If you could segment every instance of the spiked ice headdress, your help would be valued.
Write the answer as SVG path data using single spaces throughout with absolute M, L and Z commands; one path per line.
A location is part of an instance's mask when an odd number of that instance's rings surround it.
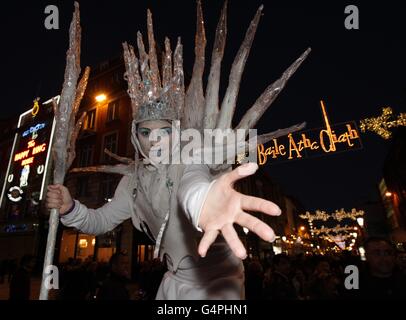
M 128 93 L 131 99 L 133 115 L 133 118 L 136 123 L 147 120 L 178 120 L 184 103 L 184 83 L 182 53 L 182 46 L 179 38 L 173 57 L 174 62 L 172 64 L 172 56 L 169 39 L 165 38 L 165 51 L 162 64 L 162 78 L 159 70 L 153 29 L 152 16 L 149 10 L 147 17 L 149 50 L 148 54 L 146 53 L 141 33 L 137 32 L 137 41 L 139 58 L 135 57 L 134 48 L 126 43 L 123 44 L 126 69 L 125 77 L 128 82 Z
M 123 42 L 125 69 L 125 78 L 128 83 L 128 93 L 131 100 L 133 119 L 133 131 L 136 123 L 147 120 L 180 120 L 182 129 L 192 128 L 199 129 L 227 129 L 233 131 L 239 129 L 253 129 L 259 120 L 285 86 L 287 82 L 311 51 L 310 47 L 295 61 L 290 65 L 278 80 L 268 86 L 248 110 L 235 128 L 231 128 L 234 113 L 242 75 L 264 6 L 260 6 L 251 22 L 231 67 L 228 84 L 224 97 L 220 106 L 219 99 L 220 75 L 227 34 L 227 0 L 225 1 L 216 30 L 209 75 L 205 92 L 203 88 L 203 76 L 205 64 L 205 54 L 206 40 L 201 1 L 197 0 L 197 21 L 195 41 L 195 60 L 191 80 L 185 92 L 182 45 L 179 37 L 173 54 L 169 39 L 165 37 L 165 47 L 161 67 L 159 67 L 153 28 L 152 14 L 148 9 L 147 16 L 148 38 L 149 50 L 146 52 L 141 33 L 137 33 L 138 58 L 135 53 L 133 46 Z M 273 139 L 304 128 L 305 123 L 257 136 L 257 144 L 263 144 Z M 127 172 L 127 166 L 123 168 L 102 168 L 95 171 L 118 172 Z M 210 165 L 211 169 L 222 170 L 228 166 Z M 131 163 L 131 159 L 122 158 L 115 155 L 118 160 L 125 163 Z M 247 147 L 250 151 L 253 146 L 245 141 L 238 141 Z M 230 157 L 240 156 L 231 153 Z
M 169 38 L 165 38 L 165 50 L 162 63 L 162 76 L 159 70 L 153 28 L 152 16 L 149 10 L 147 16 L 149 52 L 146 53 L 141 34 L 137 33 L 138 59 L 134 52 L 134 48 L 126 43 L 123 44 L 126 70 L 125 76 L 128 82 L 128 92 L 131 98 L 134 121 L 138 122 L 147 119 L 180 119 L 183 128 L 209 129 L 230 129 L 235 108 L 242 74 L 254 37 L 263 7 L 259 7 L 246 33 L 245 38 L 234 60 L 229 77 L 229 83 L 220 109 L 219 102 L 220 70 L 225 46 L 227 30 L 226 21 L 227 1 L 225 1 L 217 27 L 211 61 L 211 66 L 206 91 L 204 95 L 202 77 L 204 72 L 206 40 L 202 10 L 200 0 L 197 0 L 197 27 L 195 41 L 195 61 L 191 81 L 186 92 L 184 83 L 182 45 L 179 37 L 173 57 L 173 64 Z M 260 118 L 281 91 L 288 80 L 308 55 L 311 49 L 307 49 L 283 74 L 280 79 L 270 85 L 247 112 L 235 129 L 252 129 Z M 277 136 L 301 129 L 302 125 L 277 131 Z M 260 142 L 269 141 L 276 136 L 267 134 Z

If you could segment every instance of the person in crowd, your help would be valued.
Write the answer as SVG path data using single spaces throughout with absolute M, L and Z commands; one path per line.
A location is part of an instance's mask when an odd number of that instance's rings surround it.
M 24 255 L 21 260 L 19 266 L 12 276 L 9 288 L 9 300 L 29 300 L 31 292 L 31 274 L 35 266 L 35 258 L 31 255 Z
M 101 287 L 97 293 L 97 300 L 130 300 L 130 294 L 127 288 L 127 284 L 130 278 L 129 268 L 130 262 L 128 255 L 122 252 L 117 252 L 111 257 L 110 262 L 110 273 L 106 280 L 102 283 Z
M 295 288 L 292 283 L 291 278 L 291 262 L 289 256 L 283 254 L 279 254 L 274 257 L 273 262 L 273 267 L 274 267 L 270 283 L 267 287 L 264 288 L 264 299 L 285 300 L 294 300 L 298 299 Z
M 246 281 L 245 285 L 246 299 L 249 300 L 258 300 L 262 298 L 263 285 L 264 277 L 264 273 L 263 268 L 260 262 L 256 259 L 248 263 L 248 266 L 246 270 Z
M 392 243 L 388 239 L 381 237 L 372 237 L 367 239 L 364 245 L 366 256 L 366 268 L 362 270 L 360 275 L 359 290 L 354 290 L 358 298 L 367 299 L 392 299 L 401 298 L 405 299 L 406 285 L 406 279 L 404 275 L 396 269 L 396 250 Z
M 406 276 L 406 251 L 404 250 L 399 250 L 397 256 L 397 267 L 400 272 L 404 275 Z

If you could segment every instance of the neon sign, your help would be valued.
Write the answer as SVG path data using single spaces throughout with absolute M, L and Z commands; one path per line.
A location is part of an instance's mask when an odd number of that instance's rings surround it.
M 30 128 L 23 132 L 22 136 L 25 137 L 30 134 L 34 134 L 37 133 L 37 132 L 45 127 L 45 123 L 40 123 L 33 127 L 30 127 Z
M 355 122 L 352 122 L 331 126 L 327 114 L 324 102 L 320 100 L 325 126 L 323 129 L 316 129 L 304 131 L 297 133 L 291 133 L 286 137 L 278 139 L 274 139 L 270 141 L 270 146 L 265 149 L 264 145 L 258 145 L 258 158 L 260 165 L 264 165 L 269 159 L 276 160 L 289 160 L 298 159 L 349 150 L 350 149 L 357 149 L 361 148 L 361 140 Z
M 21 201 L 22 197 L 23 191 L 20 187 L 16 186 L 9 188 L 8 198 L 12 201 L 14 202 L 18 202 Z
M 29 157 L 31 158 L 26 159 L 21 162 L 21 166 L 25 166 L 33 163 L 34 161 L 34 157 Z
M 14 157 L 14 161 L 16 162 L 22 160 L 21 165 L 22 166 L 24 166 L 28 164 L 33 163 L 34 159 L 34 155 L 39 154 L 37 153 L 45 152 L 47 149 L 47 145 L 46 143 L 42 143 L 41 145 L 36 146 L 34 140 L 30 140 L 27 145 L 27 149 L 21 152 L 17 153 Z M 28 158 L 31 154 L 32 156 L 33 157 Z
M 46 185 L 46 181 L 51 153 L 49 147 L 52 143 L 55 124 L 52 104 L 53 98 L 43 103 L 38 103 L 38 99 L 36 99 L 32 108 L 20 115 L 12 149 L 0 199 L 1 210 L 5 215 L 6 220 L 11 219 L 13 220 L 22 218 L 32 215 L 38 211 L 36 207 L 42 199 Z

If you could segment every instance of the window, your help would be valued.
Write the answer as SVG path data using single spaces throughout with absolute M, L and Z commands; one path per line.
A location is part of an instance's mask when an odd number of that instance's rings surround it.
M 85 129 L 87 129 L 91 130 L 95 128 L 96 108 L 92 110 L 88 111 L 86 116 Z
M 111 102 L 108 104 L 107 113 L 107 122 L 118 119 L 119 117 L 119 100 L 114 100 L 116 101 Z
M 138 263 L 143 263 L 141 262 L 152 260 L 153 258 L 153 254 L 155 246 L 153 245 L 138 245 L 137 248 L 138 249 L 137 256 Z
M 112 78 L 113 82 L 113 83 L 118 84 L 120 84 L 122 79 L 123 79 L 122 74 L 118 72 L 115 72 Z
M 88 188 L 88 177 L 79 177 L 77 183 L 77 197 L 85 197 L 89 195 Z
M 101 195 L 101 200 L 102 202 L 111 201 L 114 195 L 117 183 L 116 184 L 116 179 L 110 176 L 107 176 L 106 178 L 102 180 L 101 184 L 100 193 L 101 191 L 100 197 Z
M 117 153 L 117 146 L 118 134 L 116 133 L 111 133 L 113 134 L 109 134 L 104 137 L 103 150 L 102 148 L 103 156 L 103 161 L 106 162 L 111 162 L 111 157 L 108 156 L 104 151 L 104 149 L 106 149 L 113 153 Z
M 110 64 L 111 63 L 107 60 L 108 61 L 104 61 L 100 64 L 99 69 L 100 67 L 100 71 L 102 71 L 108 68 Z
M 89 166 L 92 164 L 93 146 L 91 145 L 86 145 L 80 149 L 79 160 L 79 164 L 78 162 L 79 167 L 84 167 Z

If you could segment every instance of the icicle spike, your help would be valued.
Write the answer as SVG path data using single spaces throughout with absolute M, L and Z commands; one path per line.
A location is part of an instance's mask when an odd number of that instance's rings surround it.
M 257 11 L 247 31 L 244 39 L 238 51 L 232 66 L 229 78 L 229 82 L 227 90 L 221 106 L 219 118 L 217 122 L 217 128 L 224 129 L 231 127 L 232 120 L 234 113 L 241 80 L 242 75 L 252 44 L 263 9 L 263 5 L 261 5 Z
M 226 42 L 227 30 L 227 7 L 228 1 L 226 0 L 224 4 L 216 30 L 215 39 L 212 54 L 211 67 L 206 91 L 205 112 L 203 122 L 203 128 L 212 129 L 216 126 L 217 117 L 219 112 L 219 91 L 221 71 L 221 66 Z
M 307 57 L 311 50 L 309 47 L 282 75 L 281 77 L 269 86 L 267 88 L 257 100 L 254 104 L 246 113 L 236 128 L 237 129 L 250 129 L 254 127 L 265 112 L 277 97 L 283 89 L 290 78 L 296 71 L 302 63 Z

